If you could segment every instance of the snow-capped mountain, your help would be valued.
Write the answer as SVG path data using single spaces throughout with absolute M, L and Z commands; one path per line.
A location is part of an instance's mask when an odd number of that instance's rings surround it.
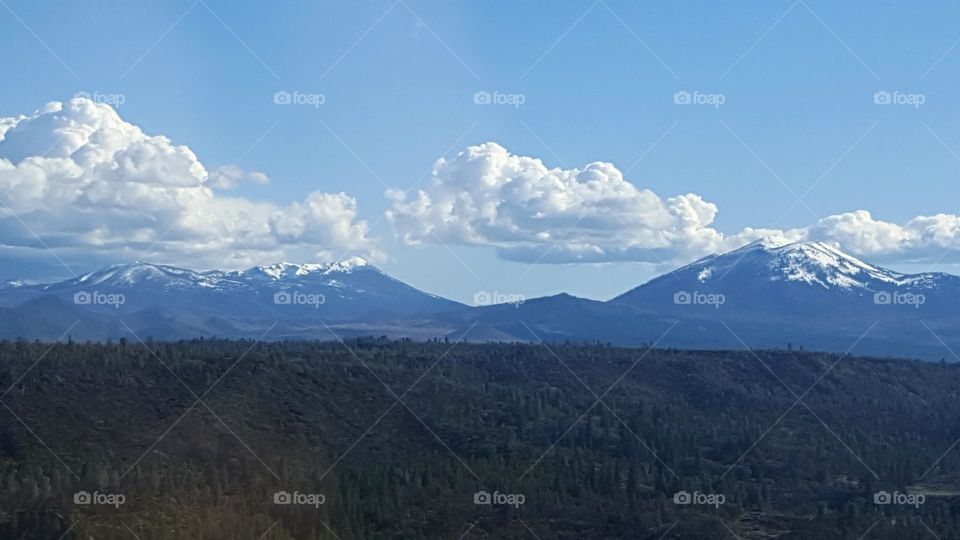
M 730 252 L 712 255 L 652 280 L 609 301 L 599 302 L 564 295 L 528 301 L 518 306 L 492 306 L 458 314 L 455 319 L 458 333 L 474 326 L 472 332 L 491 339 L 600 341 L 623 345 L 641 345 L 657 342 L 661 346 L 723 349 L 784 347 L 788 346 L 860 354 L 955 360 L 950 349 L 960 351 L 960 277 L 935 273 L 907 275 L 864 262 L 822 242 L 790 242 L 782 238 L 766 238 Z
M 200 273 L 172 266 L 135 262 L 137 263 L 116 265 L 103 270 L 94 271 L 62 282 L 43 286 L 43 290 L 50 291 L 79 288 L 141 289 L 155 289 L 161 291 L 172 292 L 177 290 L 206 289 L 221 291 L 243 289 L 243 284 L 209 273 Z
M 818 285 L 824 288 L 856 289 L 865 287 L 870 283 L 876 281 L 897 285 L 905 281 L 903 275 L 865 263 L 821 242 L 791 242 L 783 238 L 768 237 L 726 254 L 715 254 L 692 264 L 688 269 L 696 269 L 698 281 L 706 282 L 714 278 L 721 279 L 740 266 L 741 270 L 757 273 L 761 278 L 765 277 L 771 281 L 783 281 Z
M 168 290 L 202 288 L 223 291 L 262 285 L 282 287 L 307 281 L 336 281 L 331 276 L 352 274 L 369 270 L 385 275 L 362 258 L 354 257 L 343 261 L 325 264 L 297 264 L 286 262 L 253 267 L 245 270 L 229 271 L 216 270 L 201 272 L 170 266 L 140 262 L 116 265 L 61 282 L 42 286 L 45 291 L 81 287 L 129 288 L 146 287 Z
M 202 276 L 226 283 L 239 283 L 274 301 L 285 314 L 296 312 L 305 317 L 321 316 L 328 320 L 382 320 L 401 317 L 415 317 L 455 308 L 460 304 L 416 289 L 389 276 L 360 257 L 353 257 L 345 260 L 326 264 L 295 264 L 285 262 L 238 271 L 223 272 L 217 271 L 205 272 Z
M 324 337 L 316 332 L 328 325 L 357 324 L 376 332 L 378 325 L 391 325 L 398 320 L 415 319 L 462 306 L 457 303 L 418 290 L 387 275 L 363 259 L 355 257 L 339 262 L 324 264 L 303 264 L 281 263 L 234 271 L 198 271 L 140 262 L 114 266 L 53 284 L 8 286 L 0 289 L 0 308 L 7 308 L 23 315 L 22 320 L 36 316 L 38 320 L 53 311 L 67 318 L 75 316 L 77 320 L 97 319 L 92 337 L 123 337 L 131 329 L 160 337 L 191 337 L 204 335 L 239 336 L 259 335 L 276 322 L 278 336 Z M 0 329 L 0 336 L 35 336 L 34 328 L 8 324 Z M 53 335 L 56 329 L 46 330 L 46 325 L 38 324 L 44 336 Z M 11 325 L 19 332 L 11 334 Z M 80 330 L 77 335 L 88 336 Z
M 844 352 L 854 346 L 854 352 L 884 356 L 910 356 L 954 360 L 951 349 L 960 351 L 960 277 L 941 273 L 905 274 L 873 265 L 821 242 L 792 242 L 776 237 L 766 238 L 730 252 L 712 255 L 652 280 L 609 301 L 613 304 L 631 307 L 639 313 L 639 319 L 658 320 L 668 317 L 678 321 L 679 341 L 670 339 L 670 344 L 709 347 L 782 347 L 789 343 L 809 348 Z
M 209 336 L 258 339 L 269 329 L 268 339 L 325 339 L 361 335 L 381 335 L 419 339 L 443 337 L 478 340 L 553 341 L 598 341 L 627 346 L 650 344 L 687 348 L 798 347 L 843 352 L 855 345 L 853 353 L 955 360 L 951 349 L 960 352 L 960 277 L 940 273 L 904 274 L 864 262 L 824 243 L 789 242 L 782 238 L 767 238 L 727 253 L 712 255 L 650 281 L 605 303 L 562 294 L 515 303 L 472 308 L 416 289 L 389 276 L 359 257 L 326 264 L 279 263 L 235 271 L 196 271 L 146 263 L 118 265 L 51 285 L 9 283 L 0 288 L 0 337 L 58 339 L 68 328 L 75 339 L 113 339 L 136 336 L 175 339 Z
M 364 259 L 360 257 L 352 257 L 342 261 L 325 264 L 298 264 L 283 262 L 269 265 L 257 266 L 246 270 L 236 271 L 210 271 L 202 274 L 215 278 L 239 281 L 248 283 L 273 284 L 291 280 L 315 279 L 322 276 L 328 276 L 340 274 L 349 274 L 371 270 L 380 272 L 377 268 L 371 265 Z
M 826 289 L 853 290 L 862 289 L 871 290 L 870 286 L 880 284 L 896 287 L 922 285 L 949 275 L 943 274 L 930 274 L 908 275 L 871 265 L 822 242 L 793 242 L 781 237 L 768 237 L 726 254 L 713 255 L 694 263 L 687 268 L 698 270 L 698 281 L 705 282 L 714 277 L 722 277 L 737 269 L 763 277 L 763 272 L 770 281 L 782 281 L 817 285 Z
M 808 314 L 823 316 L 872 312 L 881 318 L 900 317 L 903 313 L 893 314 L 891 308 L 909 307 L 926 315 L 944 312 L 952 313 L 960 296 L 960 277 L 941 273 L 904 274 L 867 263 L 822 242 L 791 242 L 783 238 L 769 237 L 727 253 L 711 255 L 675 271 L 659 277 L 616 298 L 612 302 L 646 310 L 655 309 L 661 312 L 713 315 L 722 308 L 724 316 L 754 316 L 758 314 L 779 319 Z M 701 307 L 715 308 L 711 310 L 697 310 Z

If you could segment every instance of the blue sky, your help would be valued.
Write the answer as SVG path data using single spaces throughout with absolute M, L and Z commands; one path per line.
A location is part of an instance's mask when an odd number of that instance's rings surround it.
M 604 300 L 682 262 L 687 251 L 663 257 L 664 265 L 612 256 L 608 262 L 545 264 L 506 260 L 491 242 L 422 239 L 420 246 L 405 245 L 383 215 L 394 203 L 384 191 L 428 184 L 433 162 L 491 140 L 515 155 L 542 159 L 548 168 L 581 169 L 593 161 L 612 162 L 630 183 L 665 198 L 694 192 L 719 209 L 710 227 L 732 236 L 746 227 L 784 229 L 811 227 L 821 218 L 867 209 L 876 220 L 902 225 L 917 216 L 957 213 L 960 161 L 958 77 L 960 62 L 958 7 L 955 3 L 836 2 L 648 3 L 626 2 L 326 2 L 238 3 L 217 1 L 91 2 L 83 10 L 67 3 L 6 0 L 0 8 L 0 47 L 7 83 L 0 86 L 0 117 L 28 115 L 50 101 L 66 101 L 78 92 L 123 96 L 117 111 L 125 121 L 191 149 L 208 169 L 231 164 L 268 175 L 270 183 L 243 182 L 228 195 L 283 206 L 312 192 L 344 193 L 356 200 L 358 220 L 366 220 L 383 256 L 379 265 L 391 275 L 431 292 L 468 302 L 479 289 L 536 296 L 563 291 Z M 954 259 L 943 250 L 888 250 L 879 257 L 886 265 L 905 270 L 954 270 Z M 56 257 L 7 254 L 2 279 L 68 274 Z M 324 95 L 319 107 L 275 105 L 277 90 Z M 522 96 L 522 105 L 477 105 L 473 95 L 483 91 Z M 722 96 L 721 106 L 674 104 L 675 93 Z M 72 261 L 62 256 L 78 272 L 121 259 L 116 253 Z M 875 103 L 876 92 L 884 92 L 921 105 Z M 557 238 L 581 224 L 558 220 Z M 867 247 L 845 245 L 869 260 Z

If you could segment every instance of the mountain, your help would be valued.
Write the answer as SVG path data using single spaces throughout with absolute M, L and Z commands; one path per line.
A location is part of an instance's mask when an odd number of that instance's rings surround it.
M 903 274 L 869 264 L 820 242 L 791 242 L 772 236 L 727 253 L 712 255 L 650 281 L 613 299 L 612 303 L 686 316 L 712 316 L 721 311 L 728 317 L 755 318 L 758 314 L 778 320 L 788 321 L 800 316 L 849 315 L 869 316 L 878 319 L 953 315 L 960 296 L 960 277 L 941 273 Z
M 461 304 L 419 290 L 389 276 L 359 256 L 328 264 L 303 264 L 281 263 L 232 272 L 211 271 L 202 275 L 224 282 L 234 282 L 246 285 L 268 299 L 275 306 L 273 312 L 281 318 L 295 316 L 308 319 L 322 318 L 327 321 L 382 320 L 415 317 L 461 307 Z
M 601 342 L 629 346 L 652 344 L 682 348 L 801 348 L 875 355 L 958 360 L 952 351 L 960 351 L 960 277 L 941 273 L 903 274 L 864 262 L 822 242 L 795 242 L 772 236 L 727 253 L 711 255 L 639 286 L 605 303 L 564 294 L 499 305 L 469 307 L 416 289 L 389 276 L 359 257 L 328 264 L 279 263 L 236 271 L 196 271 L 141 262 L 115 266 L 54 284 L 36 286 L 13 281 L 0 287 L 0 336 L 56 340 L 72 323 L 80 321 L 69 333 L 76 339 L 106 340 L 132 336 L 178 339 L 206 336 L 254 338 L 279 339 L 329 339 L 372 335 L 421 340 L 438 338 L 498 341 Z
M 954 359 L 952 349 L 960 345 L 960 310 L 960 277 L 942 273 L 904 274 L 867 263 L 822 242 L 792 242 L 772 236 L 727 253 L 711 255 L 670 273 L 658 277 L 613 299 L 609 303 L 634 308 L 642 316 L 671 316 L 682 322 L 679 326 L 698 325 L 705 329 L 723 327 L 715 334 L 716 340 L 691 339 L 707 346 L 742 346 L 744 341 L 752 347 L 781 347 L 789 344 L 817 349 L 844 351 L 855 345 L 858 352 L 886 356 L 920 356 L 932 359 Z
M 608 342 L 631 346 L 641 345 L 657 338 L 651 336 L 658 328 L 661 333 L 673 323 L 669 320 L 646 320 L 642 330 L 637 328 L 638 313 L 630 307 L 576 297 L 564 293 L 552 296 L 528 300 L 520 303 L 502 304 L 465 309 L 441 314 L 442 322 L 455 328 L 447 335 L 452 339 L 465 335 L 473 340 L 526 342 L 533 341 L 547 341 Z
M 563 295 L 529 301 L 521 304 L 478 308 L 446 319 L 457 327 L 451 336 L 474 326 L 470 334 L 499 340 L 598 341 L 631 346 L 653 343 L 682 348 L 802 348 L 843 352 L 849 349 L 861 354 L 957 360 L 952 351 L 960 351 L 960 277 L 942 273 L 904 274 L 872 265 L 820 242 L 793 242 L 772 236 L 724 254 L 715 254 L 658 277 L 604 303 Z
M 70 326 L 58 324 L 64 320 L 81 321 L 71 335 L 83 339 L 129 338 L 132 330 L 138 335 L 169 339 L 200 336 L 258 337 L 275 324 L 272 337 L 331 338 L 328 328 L 341 328 L 349 336 L 359 331 L 370 334 L 382 328 L 392 335 L 393 321 L 417 318 L 460 307 L 458 303 L 420 291 L 387 275 L 363 259 L 355 258 L 328 264 L 303 264 L 281 263 L 238 271 L 219 271 L 197 272 L 181 268 L 140 262 L 114 266 L 54 284 L 28 285 L 13 283 L 0 289 L 0 308 L 9 310 L 12 321 L 35 321 L 41 324 L 12 323 L 0 326 L 0 335 L 7 337 L 56 338 Z

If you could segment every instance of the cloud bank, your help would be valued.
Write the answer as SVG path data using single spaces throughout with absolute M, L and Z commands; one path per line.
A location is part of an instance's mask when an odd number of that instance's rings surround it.
M 439 159 L 435 164 L 430 184 L 415 194 L 387 191 L 393 203 L 386 216 L 405 244 L 440 243 L 495 247 L 501 258 L 522 262 L 568 263 L 626 261 L 679 264 L 710 253 L 734 249 L 767 235 L 781 235 L 794 240 L 815 240 L 829 242 L 852 254 L 879 260 L 907 262 L 936 261 L 951 247 L 960 247 L 960 217 L 953 215 L 917 216 L 903 225 L 875 220 L 868 211 L 861 210 L 823 218 L 810 227 L 788 230 L 747 228 L 729 235 L 712 228 L 719 208 L 698 194 L 688 193 L 665 198 L 629 183 L 612 163 L 596 162 L 577 169 L 549 168 L 538 158 L 514 155 L 494 142 L 466 148 L 452 159 Z
M 47 247 L 66 260 L 81 258 L 107 261 L 140 259 L 199 267 L 233 268 L 290 258 L 321 260 L 346 252 L 378 258 L 377 244 L 368 236 L 368 223 L 357 219 L 357 201 L 343 193 L 311 192 L 304 200 L 283 206 L 226 195 L 223 191 L 243 182 L 268 183 L 265 174 L 229 166 L 208 170 L 189 147 L 173 144 L 167 137 L 147 135 L 140 128 L 123 120 L 112 107 L 79 97 L 64 103 L 52 102 L 30 115 L 0 120 L 0 250 L 8 254 L 48 256 Z
M 63 260 L 114 262 L 140 259 L 199 268 L 236 268 L 285 259 L 322 261 L 354 254 L 383 258 L 366 221 L 359 219 L 356 200 L 343 193 L 311 192 L 303 200 L 280 205 L 230 195 L 228 190 L 242 183 L 269 184 L 267 175 L 230 165 L 208 169 L 188 146 L 176 145 L 166 137 L 150 135 L 122 119 L 112 107 L 79 97 L 64 103 L 52 102 L 30 115 L 0 119 L 0 257 L 50 257 L 48 248 Z M 694 192 L 663 197 L 628 181 L 615 165 L 598 161 L 576 169 L 549 168 L 538 158 L 515 155 L 494 142 L 468 147 L 453 158 L 436 161 L 430 183 L 416 193 L 387 192 L 393 203 L 385 215 L 405 244 L 439 243 L 494 247 L 501 258 L 520 262 L 581 263 L 632 261 L 677 265 L 710 253 L 733 249 L 767 235 L 828 242 L 852 254 L 877 262 L 956 262 L 960 257 L 960 217 L 952 214 L 917 216 L 904 223 L 881 222 L 864 209 L 826 217 L 808 227 L 786 230 L 748 228 L 728 234 L 713 227 L 719 208 Z

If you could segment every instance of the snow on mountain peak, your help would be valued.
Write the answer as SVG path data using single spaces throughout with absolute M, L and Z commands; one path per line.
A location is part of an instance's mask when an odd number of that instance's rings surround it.
M 747 247 L 756 246 L 768 250 L 780 248 L 792 244 L 797 243 L 782 235 L 771 235 L 762 238 Z
M 354 256 L 339 262 L 330 264 L 328 268 L 328 272 L 348 272 L 357 268 L 369 266 L 368 260 L 358 256 Z
M 710 256 L 694 264 L 697 280 L 702 283 L 724 276 L 738 268 L 752 272 L 756 277 L 772 281 L 797 282 L 820 286 L 827 289 L 838 287 L 843 289 L 868 288 L 870 284 L 878 281 L 895 285 L 903 284 L 912 277 L 871 265 L 841 251 L 830 244 L 819 242 L 792 241 L 783 236 L 769 236 L 728 253 Z
M 131 263 L 113 265 L 108 268 L 91 272 L 58 284 L 44 285 L 47 289 L 60 286 L 90 288 L 114 287 L 118 288 L 147 287 L 153 290 L 165 290 L 199 288 L 210 290 L 245 290 L 260 284 L 272 283 L 281 284 L 301 278 L 317 278 L 328 281 L 330 275 L 343 275 L 365 267 L 374 268 L 362 257 L 351 257 L 338 262 L 298 264 L 285 262 L 259 266 L 240 271 L 228 271 L 214 270 L 199 272 L 172 266 L 147 263 L 139 261 Z
M 281 262 L 268 265 L 262 265 L 255 267 L 243 272 L 238 272 L 239 274 L 252 273 L 261 273 L 274 280 L 278 280 L 287 275 L 303 275 L 312 271 L 311 265 L 302 265 L 286 262 Z
M 777 249 L 769 265 L 774 272 L 770 280 L 786 279 L 785 280 L 820 285 L 827 289 L 834 285 L 844 288 L 865 287 L 870 278 L 891 281 L 891 276 L 886 272 L 870 266 L 831 247 L 819 242 L 789 244 Z
M 283 262 L 255 267 L 240 273 L 261 273 L 273 280 L 278 280 L 290 277 L 300 277 L 315 274 L 348 273 L 358 268 L 369 266 L 368 262 L 361 257 L 354 256 L 341 261 L 330 263 L 310 263 L 298 264 L 287 262 Z
M 150 264 L 138 261 L 134 263 L 122 264 L 114 265 L 104 270 L 99 270 L 82 275 L 77 279 L 82 283 L 97 284 L 109 282 L 116 284 L 134 284 L 152 277 L 160 277 L 164 272 L 159 268 Z
M 214 287 L 219 284 L 216 278 L 185 269 L 164 265 L 159 265 L 138 261 L 133 263 L 114 265 L 106 269 L 88 273 L 70 281 L 73 285 L 126 287 L 150 284 L 165 287 L 187 287 L 191 286 Z

